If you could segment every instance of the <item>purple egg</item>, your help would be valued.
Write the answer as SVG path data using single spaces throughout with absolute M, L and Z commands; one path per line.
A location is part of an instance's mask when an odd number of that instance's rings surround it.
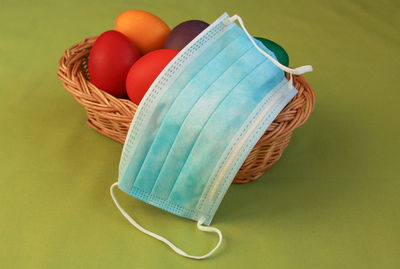
M 210 25 L 204 21 L 196 20 L 190 20 L 182 23 L 178 25 L 171 31 L 166 40 L 163 48 L 180 50 L 183 48 L 199 34 Z

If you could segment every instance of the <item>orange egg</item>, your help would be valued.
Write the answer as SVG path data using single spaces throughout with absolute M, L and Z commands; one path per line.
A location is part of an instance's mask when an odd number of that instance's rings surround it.
M 154 50 L 162 48 L 164 43 L 170 32 L 170 29 L 168 25 L 158 17 L 148 12 L 140 10 L 129 10 L 120 14 L 117 18 L 115 24 L 115 30 L 119 31 L 129 38 L 130 41 L 138 48 L 142 55 Z

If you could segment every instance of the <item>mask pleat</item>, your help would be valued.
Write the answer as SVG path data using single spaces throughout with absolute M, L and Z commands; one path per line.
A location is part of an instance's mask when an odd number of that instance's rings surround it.
M 231 28 L 218 39 L 219 41 L 213 47 L 208 47 L 202 51 L 195 61 L 191 61 L 187 66 L 182 74 L 178 76 L 169 89 L 167 94 L 163 94 L 155 111 L 149 115 L 148 114 L 149 119 L 146 126 L 142 126 L 143 132 L 140 132 L 140 138 L 136 137 L 136 141 L 140 140 L 140 143 L 136 143 L 131 145 L 130 141 L 133 136 L 127 137 L 126 145 L 124 149 L 125 154 L 121 160 L 119 180 L 119 187 L 126 192 L 130 193 L 138 173 L 141 167 L 160 125 L 171 105 L 183 88 L 182 85 L 187 85 L 205 65 L 209 64 L 212 59 L 223 51 L 227 49 L 228 46 L 242 36 L 240 32 L 237 28 Z M 146 110 L 146 101 L 144 97 L 142 107 L 143 108 L 138 108 L 137 114 L 141 113 L 144 114 Z M 130 158 L 126 157 L 128 154 Z
M 166 158 L 163 166 L 160 172 L 159 177 L 154 187 L 153 192 L 158 194 L 162 193 L 162 198 L 168 198 L 169 194 L 172 189 L 187 158 L 198 136 L 210 117 L 218 107 L 234 88 L 241 83 L 243 79 L 247 76 L 265 60 L 257 56 L 258 51 L 252 49 L 240 57 L 217 81 L 216 80 L 198 100 L 196 104 L 192 106 L 192 108 L 182 124 L 173 144 Z M 168 181 L 169 185 L 164 184 Z
M 247 42 L 242 42 L 242 46 L 235 45 L 234 43 L 245 37 L 242 36 L 237 39 L 232 41 L 229 45 L 224 44 L 225 48 L 221 51 L 201 69 L 198 72 L 186 85 L 179 85 L 180 88 L 183 88 L 173 102 L 165 116 L 154 139 L 149 149 L 146 159 L 144 159 L 134 183 L 134 187 L 141 189 L 147 192 L 151 192 L 163 163 L 172 145 L 181 125 L 189 112 L 195 103 L 213 82 L 218 80 L 226 71 L 226 64 L 232 65 L 242 57 L 245 53 L 253 47 Z M 217 47 L 221 47 L 219 43 L 224 43 L 225 38 L 215 43 Z M 198 57 L 201 58 L 203 54 Z M 162 136 L 157 134 L 163 134 Z
M 193 145 L 193 147 L 177 179 L 173 189 L 171 190 L 170 199 L 185 201 L 185 205 L 189 208 L 195 208 L 201 196 L 205 195 L 203 186 L 207 183 L 211 175 L 212 170 L 216 165 L 224 150 L 229 144 L 232 138 L 242 125 L 247 118 L 249 114 L 268 92 L 271 89 L 284 79 L 283 72 L 278 69 L 267 61 L 256 69 L 237 85 L 221 103 L 210 117 Z M 260 80 L 260 76 L 264 77 Z M 246 98 L 242 97 L 250 96 Z

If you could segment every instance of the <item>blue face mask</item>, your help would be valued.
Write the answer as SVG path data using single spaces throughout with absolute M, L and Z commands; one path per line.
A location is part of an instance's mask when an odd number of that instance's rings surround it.
M 132 121 L 124 146 L 120 164 L 118 182 L 112 185 L 111 193 L 115 203 L 126 218 L 141 231 L 166 243 L 179 254 L 191 258 L 200 259 L 208 257 L 219 247 L 223 234 L 216 228 L 204 226 L 209 225 L 220 203 L 237 172 L 256 143 L 277 115 L 297 93 L 290 80 L 285 79 L 283 70 L 291 74 L 301 74 L 312 70 L 311 66 L 305 66 L 295 69 L 291 69 L 280 64 L 272 53 L 260 42 L 252 38 L 244 27 L 242 20 L 237 15 L 230 17 L 225 13 L 198 36 L 176 56 L 156 79 L 141 102 Z M 216 232 L 221 239 L 214 249 L 204 256 L 195 256 L 189 255 L 176 247 L 166 239 L 143 228 L 130 217 L 117 202 L 112 189 L 117 185 L 123 191 L 134 197 L 179 216 L 195 220 L 199 229 L 210 232 Z M 242 28 L 235 24 L 233 20 L 238 20 Z

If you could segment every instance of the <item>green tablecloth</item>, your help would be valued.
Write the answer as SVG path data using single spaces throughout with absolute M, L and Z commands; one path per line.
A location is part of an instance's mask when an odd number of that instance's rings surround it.
M 399 268 L 400 238 L 399 114 L 400 8 L 398 1 L 217 1 L 64 1 L 3 1 L 0 5 L 0 127 L 0 181 L 0 268 L 275 268 Z M 173 253 L 169 248 L 134 229 L 121 215 L 112 202 L 108 189 L 117 177 L 121 145 L 95 132 L 87 126 L 85 111 L 64 88 L 56 76 L 58 61 L 66 48 L 86 37 L 95 35 L 112 28 L 115 17 L 126 9 L 143 9 L 157 14 L 172 27 L 182 21 L 195 18 L 211 22 L 224 12 L 241 15 L 252 35 L 265 37 L 280 43 L 289 52 L 292 67 L 311 63 L 316 71 L 305 76 L 315 90 L 317 105 L 308 122 L 296 131 L 281 160 L 255 183 L 231 186 L 212 223 L 224 232 L 222 248 L 210 259 L 201 262 L 185 259 Z M 216 237 L 196 230 L 194 222 L 170 214 L 129 197 L 119 192 L 118 196 L 125 207 L 144 226 L 168 238 L 190 253 L 201 254 L 216 244 Z

